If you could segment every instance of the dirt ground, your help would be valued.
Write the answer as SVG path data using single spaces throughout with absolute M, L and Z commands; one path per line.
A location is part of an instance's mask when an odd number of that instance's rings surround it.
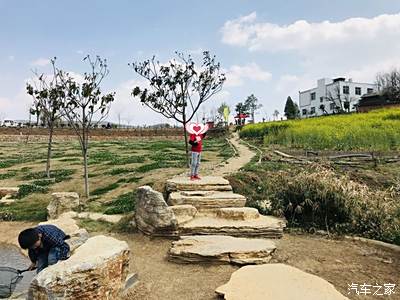
M 313 235 L 301 235 L 286 233 L 281 240 L 276 240 L 277 249 L 271 262 L 279 262 L 288 264 L 310 273 L 321 277 L 333 284 L 342 294 L 353 300 L 364 299 L 386 299 L 395 300 L 400 299 L 400 253 L 389 250 L 376 246 L 371 246 L 364 243 L 345 240 L 334 239 Z M 224 265 L 179 264 L 167 261 L 167 255 L 172 240 L 160 238 L 150 238 L 139 233 L 129 234 L 113 234 L 111 236 L 128 242 L 131 252 L 130 271 L 138 274 L 139 282 L 124 300 L 153 300 L 157 299 L 170 300 L 197 300 L 218 299 L 214 291 L 217 287 L 226 283 L 233 272 L 239 268 L 238 266 Z M 392 283 L 396 284 L 395 294 L 388 296 L 359 296 L 354 293 L 348 294 L 348 285 L 353 283 L 360 284 L 382 285 L 386 283 Z M 17 235 L 23 229 L 34 225 L 33 223 L 19 222 L 0 222 L 0 243 L 17 243 Z
M 282 262 L 296 267 L 302 270 L 321 277 L 333 284 L 340 292 L 351 299 L 378 299 L 387 298 L 392 300 L 400 299 L 400 291 L 399 287 L 400 281 L 400 254 L 363 243 L 344 240 L 333 240 L 318 236 L 285 234 L 283 239 L 277 241 L 277 249 L 272 262 Z M 166 258 L 171 241 L 164 239 L 152 239 L 139 234 L 117 235 L 116 237 L 127 241 L 132 251 L 131 260 L 131 271 L 137 273 L 140 281 L 134 289 L 125 299 L 139 300 L 161 299 L 166 300 L 188 299 L 195 300 L 218 299 L 214 291 L 219 286 L 227 282 L 232 274 L 239 267 L 227 265 L 190 265 L 170 263 Z M 388 283 L 395 283 L 397 287 L 397 294 L 390 296 L 358 296 L 354 292 L 348 296 L 348 285 L 353 283 L 374 285 Z

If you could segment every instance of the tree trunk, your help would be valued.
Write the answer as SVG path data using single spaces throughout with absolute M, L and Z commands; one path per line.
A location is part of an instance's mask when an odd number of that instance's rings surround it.
M 50 162 L 51 158 L 52 142 L 53 133 L 54 129 L 52 124 L 50 125 L 49 126 L 49 133 L 48 148 L 47 155 L 46 172 L 47 178 L 50 178 Z
M 84 182 L 85 194 L 86 198 L 89 198 L 89 188 L 88 173 L 88 169 L 87 150 L 87 145 L 85 145 L 83 151 L 84 170 Z
M 186 156 L 187 166 L 190 167 L 190 159 L 189 154 L 188 139 L 187 132 L 185 126 L 186 128 L 186 120 L 184 124 L 183 122 L 183 127 L 185 142 L 185 152 Z

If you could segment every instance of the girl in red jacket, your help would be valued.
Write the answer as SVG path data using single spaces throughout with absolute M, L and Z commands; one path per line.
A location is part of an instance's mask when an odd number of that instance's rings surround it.
M 201 157 L 202 145 L 202 141 L 206 134 L 207 133 L 205 133 L 197 135 L 195 134 L 190 134 L 189 140 L 189 144 L 193 145 L 192 146 L 191 151 L 191 173 L 190 180 L 197 180 L 201 179 L 198 175 Z

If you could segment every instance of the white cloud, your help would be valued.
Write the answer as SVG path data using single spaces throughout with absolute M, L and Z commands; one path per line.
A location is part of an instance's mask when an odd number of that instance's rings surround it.
M 83 55 L 84 54 L 83 50 L 77 50 L 76 53 L 80 55 Z
M 50 64 L 50 60 L 45 58 L 39 58 L 32 62 L 31 63 L 32 66 L 46 66 Z
M 225 22 L 224 26 L 221 30 L 222 34 L 222 41 L 227 44 L 237 46 L 244 46 L 251 50 L 261 50 L 274 52 L 284 50 L 298 50 L 302 51 L 317 47 L 337 46 L 337 44 L 344 45 L 357 42 L 379 43 L 381 39 L 393 38 L 392 42 L 395 42 L 400 36 L 400 14 L 386 15 L 382 15 L 372 18 L 352 18 L 339 22 L 324 21 L 319 23 L 310 23 L 304 20 L 299 20 L 291 24 L 285 25 L 281 25 L 265 22 L 257 22 L 257 14 L 254 12 L 249 15 Z
M 274 83 L 275 88 L 268 91 L 269 97 L 281 102 L 280 106 L 284 106 L 284 102 L 289 94 L 294 100 L 298 101 L 298 91 L 315 87 L 318 79 L 326 77 L 331 78 L 342 76 L 352 79 L 356 82 L 374 82 L 376 73 L 386 71 L 396 67 L 400 67 L 400 59 L 398 54 L 400 50 L 400 14 L 382 15 L 370 18 L 350 18 L 339 21 L 310 22 L 305 20 L 298 20 L 288 24 L 277 24 L 261 21 L 257 18 L 257 14 L 253 11 L 251 14 L 227 21 L 221 29 L 223 43 L 237 47 L 241 47 L 252 52 L 263 52 L 272 53 L 283 60 L 288 57 L 292 61 L 296 61 L 294 68 L 296 72 L 292 74 L 280 74 Z
M 271 79 L 272 75 L 270 72 L 263 70 L 260 66 L 255 63 L 250 63 L 243 66 L 235 65 L 231 66 L 228 70 L 224 70 L 227 79 L 225 83 L 225 87 L 235 87 L 243 85 L 245 79 L 249 79 L 255 81 L 267 81 Z
M 8 60 L 12 62 L 13 61 L 15 60 L 15 56 L 11 55 L 9 57 L 8 55 Z

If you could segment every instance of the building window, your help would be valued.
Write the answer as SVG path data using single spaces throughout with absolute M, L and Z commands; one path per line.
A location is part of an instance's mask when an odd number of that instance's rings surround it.
M 315 107 L 311 107 L 310 114 L 315 114 Z
M 357 95 L 361 95 L 361 87 L 355 87 L 355 94 Z
M 314 92 L 310 94 L 311 98 L 311 100 L 315 100 L 316 98 L 316 93 Z
M 324 97 L 320 97 L 320 102 L 322 103 L 324 99 Z
M 374 91 L 374 89 L 372 88 L 367 88 L 367 94 L 373 93 Z
M 335 108 L 335 103 L 330 103 L 330 110 L 334 110 Z
M 307 115 L 307 109 L 303 109 L 302 111 L 302 115 Z
M 349 86 L 343 86 L 343 94 L 349 94 Z

